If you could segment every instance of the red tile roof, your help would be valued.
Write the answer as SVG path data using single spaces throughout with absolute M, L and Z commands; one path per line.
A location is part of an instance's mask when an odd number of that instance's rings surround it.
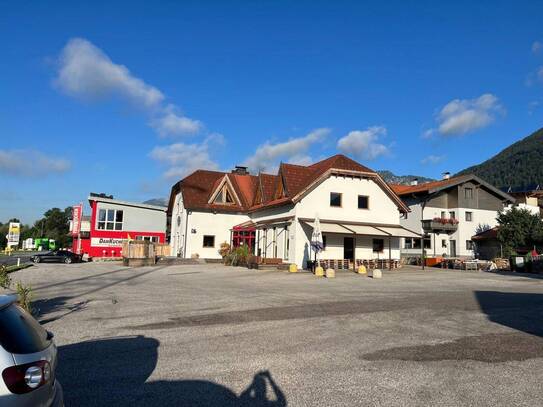
M 281 164 L 277 175 L 261 173 L 257 176 L 237 174 L 203 170 L 196 171 L 173 186 L 169 206 L 169 213 L 173 208 L 173 200 L 178 191 L 182 191 L 184 204 L 187 209 L 202 209 L 239 212 L 252 211 L 270 207 L 291 204 L 294 197 L 301 193 L 324 174 L 331 169 L 348 172 L 364 173 L 373 177 L 398 205 L 407 211 L 400 199 L 386 185 L 378 175 L 372 170 L 343 155 L 338 154 L 308 166 L 304 166 L 284 163 Z M 228 205 L 208 204 L 211 196 L 226 175 L 227 176 L 240 200 L 241 205 Z M 277 194 L 280 181 L 284 181 L 284 192 L 282 197 Z M 259 187 L 262 194 L 262 202 L 255 203 L 255 198 Z
M 453 177 L 445 180 L 433 181 L 416 185 L 389 184 L 389 186 L 393 189 L 395 193 L 401 196 L 403 195 L 416 193 L 423 192 L 427 192 L 433 189 L 440 188 L 456 184 L 467 176 L 461 176 L 459 177 Z

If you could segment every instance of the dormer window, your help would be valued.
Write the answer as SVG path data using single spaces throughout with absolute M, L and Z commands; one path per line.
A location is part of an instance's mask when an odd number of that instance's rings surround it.
M 225 183 L 217 194 L 213 202 L 213 203 L 217 204 L 221 204 L 225 205 L 234 204 L 234 201 L 226 183 Z

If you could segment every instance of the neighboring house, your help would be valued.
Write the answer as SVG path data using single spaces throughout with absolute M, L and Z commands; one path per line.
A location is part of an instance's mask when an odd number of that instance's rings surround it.
M 91 215 L 82 217 L 80 235 L 73 238 L 72 248 L 75 252 L 87 255 L 92 258 L 101 257 L 122 257 L 122 242 L 128 239 L 152 241 L 158 243 L 165 243 L 166 231 L 166 207 L 124 201 L 115 199 L 110 195 L 91 193 L 88 198 L 91 209 Z M 70 222 L 70 231 L 72 228 L 72 222 Z
M 411 210 L 407 218 L 400 220 L 403 227 L 428 235 L 423 242 L 427 255 L 431 256 L 468 257 L 474 257 L 474 244 L 471 237 L 477 233 L 478 225 L 486 225 L 493 227 L 497 225 L 497 213 L 516 201 L 513 197 L 474 175 L 467 175 L 451 178 L 445 172 L 443 180 L 419 184 L 415 182 L 410 185 L 390 185 Z M 402 256 L 420 256 L 422 251 L 420 239 L 402 239 Z
M 181 257 L 221 258 L 218 251 L 223 241 L 233 246 L 248 245 L 252 253 L 260 257 L 296 264 L 300 267 L 305 267 L 308 260 L 313 259 L 310 243 L 315 217 L 319 217 L 326 249 L 319 255 L 320 259 L 348 259 L 352 264 L 355 259 L 391 258 L 400 259 L 399 241 L 401 237 L 415 237 L 419 235 L 400 226 L 400 215 L 404 215 L 410 210 L 376 172 L 342 155 L 336 155 L 309 166 L 304 166 L 281 163 L 277 175 L 267 174 L 250 175 L 245 167 L 237 167 L 230 173 L 202 170 L 198 170 L 172 186 L 168 209 L 171 220 L 170 240 L 173 253 Z
M 515 204 L 518 208 L 525 209 L 536 215 L 543 217 L 543 191 L 539 185 L 530 185 L 532 186 L 518 188 L 514 188 L 510 187 L 501 189 L 516 199 L 516 204 Z

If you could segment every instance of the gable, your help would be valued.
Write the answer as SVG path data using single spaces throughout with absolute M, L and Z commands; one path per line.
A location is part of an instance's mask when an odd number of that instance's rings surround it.
M 296 202 L 296 214 L 300 217 L 314 218 L 317 214 L 323 219 L 340 219 L 344 221 L 371 222 L 375 223 L 394 224 L 398 223 L 400 218 L 398 205 L 381 186 L 374 179 L 367 177 L 346 176 L 339 174 L 331 174 L 316 185 Z M 333 193 L 340 194 L 340 206 L 331 206 L 331 197 Z M 367 201 L 367 208 L 358 208 L 359 196 L 365 197 L 363 201 Z
M 240 200 L 228 176 L 229 175 L 225 175 L 216 188 L 212 194 L 208 202 L 209 204 L 220 205 L 236 205 L 241 206 Z

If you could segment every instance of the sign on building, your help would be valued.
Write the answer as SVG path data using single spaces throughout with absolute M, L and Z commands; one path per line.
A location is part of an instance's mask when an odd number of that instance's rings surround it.
M 17 246 L 19 245 L 20 233 L 20 223 L 16 222 L 10 222 L 9 225 L 8 233 L 7 238 L 7 245 L 10 246 Z
M 123 242 L 126 239 L 118 238 L 97 238 L 93 237 L 92 239 L 91 237 L 91 245 L 97 247 L 117 247 L 122 246 Z

